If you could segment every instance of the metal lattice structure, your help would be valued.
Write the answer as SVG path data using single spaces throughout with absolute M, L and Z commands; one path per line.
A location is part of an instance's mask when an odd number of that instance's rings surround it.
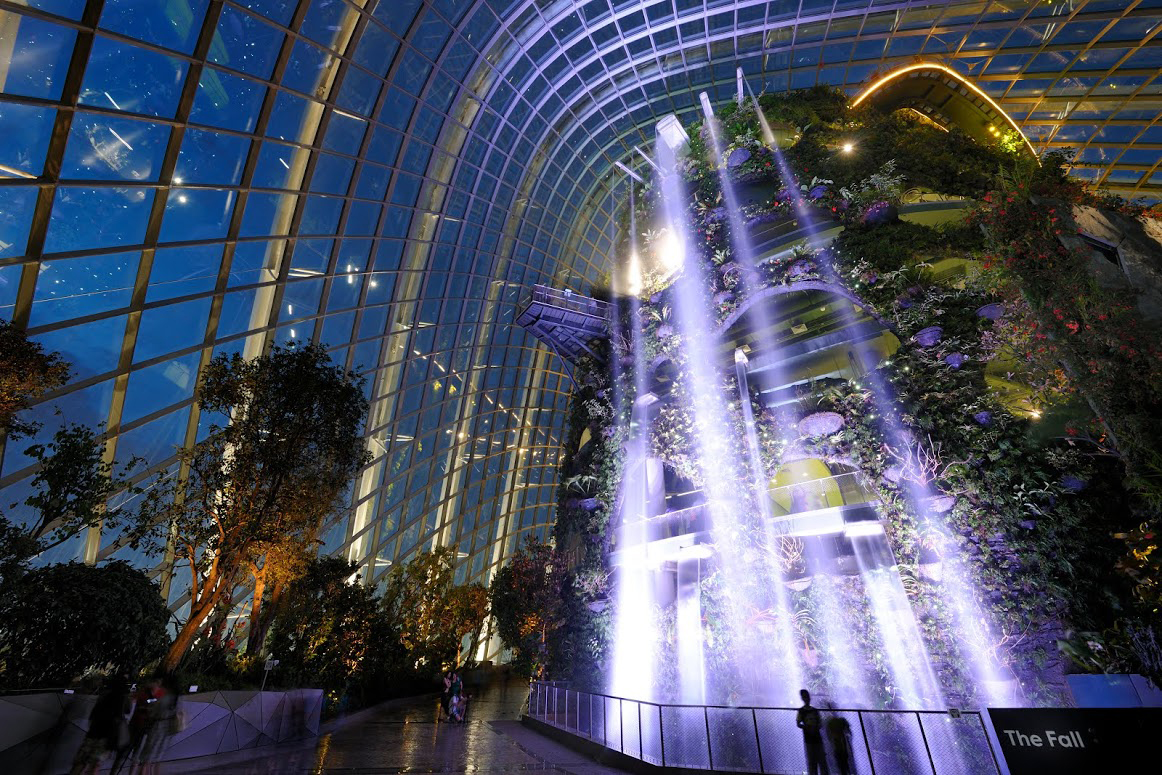
M 738 66 L 757 93 L 831 83 L 855 93 L 875 75 L 923 57 L 965 74 L 1011 115 L 1039 150 L 1078 147 L 1076 174 L 1125 195 L 1157 195 L 1162 188 L 1162 40 L 1158 36 L 1162 0 L 899 2 L 852 0 L 0 0 L 0 314 L 27 327 L 32 337 L 75 363 L 74 380 L 34 410 L 49 435 L 65 419 L 107 426 L 109 460 L 144 455 L 156 469 L 174 465 L 174 448 L 193 443 L 205 429 L 191 398 L 198 371 L 216 352 L 257 353 L 270 343 L 310 337 L 329 345 L 338 361 L 367 374 L 372 408 L 367 441 L 376 458 L 353 488 L 351 507 L 325 533 L 325 548 L 362 562 L 368 580 L 433 543 L 457 547 L 460 579 L 487 581 L 523 534 L 549 535 L 569 381 L 560 363 L 513 321 L 523 289 L 538 282 L 583 293 L 612 263 L 614 194 L 624 180 L 612 163 L 641 164 L 632 148 L 650 144 L 653 124 L 664 115 L 692 116 L 701 90 L 720 103 L 733 97 Z M 140 558 L 97 530 L 57 549 L 52 559 Z M 32 470 L 22 444 L 8 444 L 0 473 L 5 503 L 21 500 Z

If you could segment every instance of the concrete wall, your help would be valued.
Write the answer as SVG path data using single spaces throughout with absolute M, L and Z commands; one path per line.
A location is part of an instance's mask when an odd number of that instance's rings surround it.
M 168 741 L 162 760 L 169 761 L 256 748 L 282 742 L 318 736 L 323 700 L 323 690 L 304 689 L 284 692 L 232 691 L 197 693 L 179 698 L 179 708 L 186 722 L 185 728 Z M 88 727 L 88 715 L 96 699 L 92 695 L 42 694 L 0 696 L 0 773 L 66 773 Z

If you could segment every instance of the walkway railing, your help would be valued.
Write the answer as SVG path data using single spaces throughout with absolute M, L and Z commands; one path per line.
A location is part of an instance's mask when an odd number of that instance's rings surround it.
M 528 707 L 530 717 L 628 756 L 657 766 L 752 773 L 805 773 L 807 766 L 802 734 L 796 725 L 796 708 L 700 706 L 649 703 L 574 690 L 559 684 L 532 682 Z M 850 753 L 850 771 L 859 775 L 999 775 L 1000 765 L 979 712 L 899 711 L 823 709 L 823 736 L 832 774 L 840 772 L 829 732 L 842 731 Z

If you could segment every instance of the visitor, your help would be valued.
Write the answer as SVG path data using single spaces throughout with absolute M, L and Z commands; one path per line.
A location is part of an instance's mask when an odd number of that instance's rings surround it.
M 137 753 L 138 775 L 148 775 L 156 772 L 169 738 L 182 730 L 177 705 L 179 691 L 172 676 L 166 676 L 157 680 L 154 685 L 153 701 L 149 703 L 148 725 L 140 747 Z
M 129 771 L 132 772 L 134 760 L 141 761 L 139 751 L 152 724 L 153 707 L 162 693 L 159 680 L 151 679 L 150 681 L 139 683 L 137 689 L 132 696 L 132 709 L 128 723 L 129 737 L 128 744 L 118 751 L 111 769 L 111 775 L 119 775 L 125 765 L 129 763 Z
M 796 722 L 797 726 L 803 731 L 804 745 L 809 775 L 829 775 L 829 771 L 826 758 L 821 731 L 821 719 L 820 712 L 810 704 L 810 694 L 808 690 L 802 688 L 800 695 L 803 701 L 803 706 L 797 711 Z
M 839 771 L 839 775 L 851 775 L 851 727 L 847 719 L 840 715 L 833 713 L 826 722 L 826 732 L 832 753 Z M 834 710 L 834 704 L 828 703 L 828 710 Z
M 452 677 L 452 681 L 450 689 L 453 698 L 459 697 L 463 692 L 463 685 L 461 677 L 458 672 L 453 672 Z
M 443 688 L 440 703 L 440 709 L 438 712 L 438 719 L 445 717 L 451 718 L 450 706 L 452 697 L 451 690 L 453 672 L 449 669 L 443 676 Z
M 102 693 L 98 697 L 89 715 L 89 726 L 82 744 L 75 757 L 70 771 L 71 775 L 97 772 L 102 761 L 108 753 L 116 754 L 129 743 L 128 718 L 132 709 L 127 676 L 120 674 L 109 678 Z
M 468 695 L 460 693 L 453 696 L 450 707 L 450 719 L 455 722 L 460 723 L 464 722 L 468 699 Z

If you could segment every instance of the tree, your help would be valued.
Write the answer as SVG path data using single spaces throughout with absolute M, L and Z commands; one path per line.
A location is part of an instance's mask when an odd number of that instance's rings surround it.
M 28 536 L 37 546 L 37 551 L 42 552 L 61 544 L 84 529 L 98 525 L 103 519 L 115 524 L 124 518 L 120 508 L 108 508 L 109 499 L 117 493 L 138 494 L 139 490 L 128 483 L 126 476 L 141 462 L 135 458 L 119 469 L 104 459 L 103 443 L 96 431 L 84 425 L 74 424 L 60 428 L 49 443 L 30 446 L 25 453 L 40 464 L 32 480 L 33 492 L 23 503 L 37 515 L 37 519 L 28 528 Z
M 24 331 L 8 321 L 0 320 L 0 436 L 6 436 L 10 439 L 28 435 L 36 431 L 37 424 L 15 417 L 19 412 L 27 407 L 38 397 L 65 384 L 69 376 L 70 368 L 60 357 L 58 353 L 45 353 L 40 344 L 28 340 Z
M 310 561 L 301 576 L 290 582 L 278 604 L 270 606 L 274 613 L 271 628 L 271 653 L 279 658 L 282 674 L 302 685 L 309 685 L 332 689 L 345 687 L 363 667 L 365 658 L 372 648 L 377 606 L 373 591 L 352 580 L 358 570 L 355 564 L 337 557 L 322 557 Z
M 91 670 L 109 668 L 134 672 L 163 656 L 168 642 L 167 625 L 170 615 L 157 585 L 142 572 L 119 560 L 96 567 L 77 563 L 59 564 L 30 570 L 10 585 L 0 602 L 0 654 L 4 686 L 11 688 L 61 686 Z
M 442 547 L 419 555 L 405 565 L 393 566 L 388 576 L 382 604 L 385 615 L 396 627 L 402 644 L 415 667 L 435 671 L 457 663 L 463 638 L 481 626 L 487 611 L 487 590 L 480 584 L 461 586 L 454 585 L 454 548 Z
M 275 566 L 283 558 L 307 552 L 325 517 L 337 510 L 352 478 L 368 460 L 361 433 L 367 410 L 362 378 L 333 364 L 322 346 L 276 346 L 267 356 L 246 360 L 237 355 L 217 357 L 204 369 L 196 398 L 201 411 L 224 422 L 211 424 L 208 436 L 181 455 L 182 473 L 152 489 L 129 526 L 132 543 L 158 554 L 171 542 L 177 562 L 189 569 L 189 617 L 180 628 L 163 664 L 168 671 L 177 667 L 208 617 L 248 578 L 253 579 L 252 628 L 263 627 L 262 603 Z M 278 575 L 270 596 L 276 601 L 289 576 Z
M 548 635 L 562 616 L 562 590 L 564 579 L 564 566 L 553 547 L 530 538 L 512 557 L 509 563 L 496 574 L 490 588 L 491 612 L 497 625 L 497 632 L 505 646 L 514 651 L 514 668 L 530 672 L 547 661 Z

